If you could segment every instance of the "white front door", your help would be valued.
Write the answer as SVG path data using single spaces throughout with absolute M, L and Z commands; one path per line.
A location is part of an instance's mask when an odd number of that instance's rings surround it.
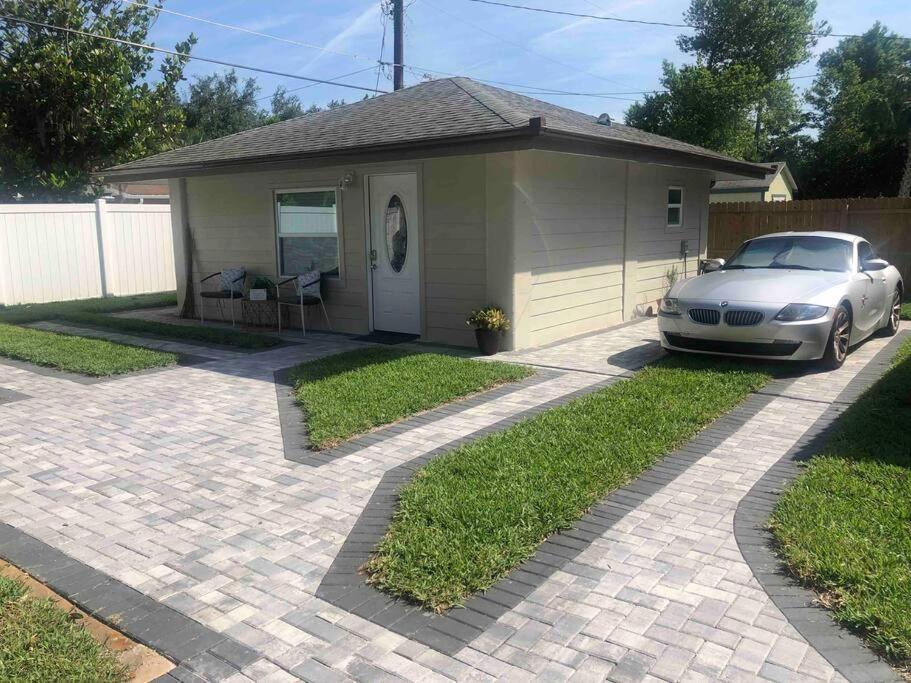
M 415 334 L 421 334 L 420 306 L 419 217 L 417 197 L 417 179 L 415 173 L 369 175 L 368 186 L 370 231 L 369 251 L 372 282 L 373 327 L 377 330 Z

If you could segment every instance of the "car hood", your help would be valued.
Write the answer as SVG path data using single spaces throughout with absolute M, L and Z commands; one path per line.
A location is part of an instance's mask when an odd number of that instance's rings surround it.
M 668 296 L 695 301 L 729 301 L 779 304 L 812 302 L 813 298 L 831 288 L 848 282 L 851 274 L 844 272 L 812 271 L 780 269 L 769 269 L 721 270 L 679 282 L 671 289 Z

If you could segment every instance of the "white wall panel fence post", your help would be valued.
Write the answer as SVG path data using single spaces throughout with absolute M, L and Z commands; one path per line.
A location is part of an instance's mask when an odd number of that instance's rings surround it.
M 0 205 L 0 304 L 9 305 L 124 295 L 173 290 L 176 286 L 169 205 L 110 204 L 98 199 L 95 204 L 48 204 Z

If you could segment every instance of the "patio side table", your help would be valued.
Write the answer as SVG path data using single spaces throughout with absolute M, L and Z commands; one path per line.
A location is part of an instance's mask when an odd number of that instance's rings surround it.
M 276 299 L 254 300 L 245 297 L 241 303 L 241 316 L 244 324 L 249 326 L 268 327 L 277 327 L 278 305 Z

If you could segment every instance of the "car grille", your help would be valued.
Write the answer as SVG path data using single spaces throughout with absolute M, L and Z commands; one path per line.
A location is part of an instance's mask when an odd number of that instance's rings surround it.
M 690 319 L 699 324 L 706 325 L 715 325 L 719 324 L 721 316 L 719 310 L 698 308 L 692 308 L 687 311 Z
M 696 338 L 665 332 L 664 335 L 667 341 L 671 346 L 692 351 L 715 353 L 737 354 L 754 356 L 785 357 L 793 355 L 800 347 L 803 342 L 795 341 L 776 341 L 768 343 L 739 342 Z
M 725 323 L 729 326 L 755 326 L 762 322 L 763 318 L 763 313 L 759 311 L 745 310 L 731 310 L 726 312 L 724 317 Z

